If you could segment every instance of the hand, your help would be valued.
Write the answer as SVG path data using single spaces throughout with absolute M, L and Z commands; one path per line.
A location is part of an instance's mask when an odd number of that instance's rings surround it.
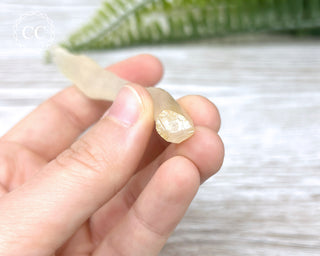
M 109 108 L 111 103 L 91 100 L 82 95 L 75 87 L 65 89 L 42 104 L 0 139 L 0 256 L 22 255 L 26 256 L 61 255 L 140 255 L 157 255 L 184 214 L 202 182 L 218 171 L 222 164 L 224 151 L 222 142 L 217 134 L 220 126 L 219 113 L 213 104 L 201 96 L 188 96 L 181 98 L 179 102 L 194 120 L 196 131 L 192 137 L 179 145 L 166 143 L 153 131 L 152 102 L 149 95 L 143 87 L 133 84 L 123 88 L 113 105 Z M 151 86 L 158 82 L 162 75 L 162 67 L 158 60 L 148 55 L 140 55 L 114 65 L 108 69 L 126 79 L 144 86 Z M 79 137 L 90 125 L 94 125 L 86 133 Z M 108 107 L 106 114 L 101 118 Z

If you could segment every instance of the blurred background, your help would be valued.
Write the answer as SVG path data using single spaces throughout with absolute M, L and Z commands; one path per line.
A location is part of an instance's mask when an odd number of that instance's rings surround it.
M 265 33 L 266 30 L 249 24 L 241 29 L 246 33 L 232 33 L 238 29 L 231 26 L 216 34 L 207 33 L 206 39 L 189 41 L 179 40 L 170 43 L 152 44 L 144 38 L 144 45 L 109 50 L 85 52 L 104 66 L 140 53 L 150 53 L 160 58 L 165 68 L 165 75 L 159 85 L 177 97 L 187 94 L 198 94 L 206 96 L 218 106 L 222 120 L 220 135 L 225 143 L 226 155 L 222 170 L 202 186 L 185 217 L 169 240 L 161 255 L 235 256 L 240 255 L 320 255 L 320 53 L 320 41 L 316 34 L 293 31 L 292 16 L 288 16 L 287 32 L 282 32 L 275 28 L 273 33 Z M 45 50 L 48 45 L 65 42 L 67 37 L 88 21 L 100 6 L 101 0 L 46 0 L 2 0 L 0 4 L 0 135 L 2 135 L 19 120 L 47 98 L 70 84 L 57 70 L 54 65 L 45 63 Z M 84 34 L 84 38 L 96 35 Z M 300 14 L 301 21 L 305 14 Z M 320 21 L 317 16 L 313 21 Z

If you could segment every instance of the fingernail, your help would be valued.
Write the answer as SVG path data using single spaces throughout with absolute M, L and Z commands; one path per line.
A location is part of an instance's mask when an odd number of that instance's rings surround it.
M 122 125 L 127 127 L 131 126 L 138 120 L 142 105 L 142 103 L 141 99 L 138 94 L 132 87 L 128 86 L 124 86 L 120 91 L 117 96 L 115 100 L 111 106 L 108 110 L 105 115 L 117 121 L 122 124 Z

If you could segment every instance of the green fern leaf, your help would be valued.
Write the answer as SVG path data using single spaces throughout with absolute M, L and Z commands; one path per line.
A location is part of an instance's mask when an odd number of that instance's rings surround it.
M 320 28 L 320 0 L 105 0 L 99 9 L 89 22 L 73 34 L 61 45 L 72 51 L 91 49 L 104 49 L 141 44 L 150 44 L 212 37 L 234 33 L 268 31 L 287 31 Z

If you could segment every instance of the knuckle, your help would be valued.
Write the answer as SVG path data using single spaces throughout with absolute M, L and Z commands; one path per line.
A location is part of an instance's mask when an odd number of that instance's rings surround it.
M 0 188 L 2 187 L 7 191 L 9 190 L 8 185 L 11 181 L 11 177 L 10 174 L 12 170 L 12 162 L 7 159 L 6 157 L 0 155 Z M 1 188 L 0 190 L 1 192 Z
M 162 238 L 166 238 L 167 234 L 161 230 L 154 224 L 149 221 L 146 220 L 143 215 L 139 210 L 135 203 L 132 207 L 132 213 L 135 219 L 142 228 L 152 235 L 153 235 L 161 239 Z
M 85 137 L 81 138 L 68 149 L 57 157 L 56 160 L 57 163 L 64 168 L 70 169 L 76 173 L 81 173 L 82 175 L 85 170 L 87 179 L 88 171 L 92 175 L 96 176 L 97 175 L 101 175 L 108 167 L 109 169 L 112 162 L 108 160 L 108 156 L 105 151 L 105 150 L 101 144 L 97 142 L 92 143 L 91 141 L 87 141 Z
M 18 158 L 22 159 L 26 152 L 26 150 L 24 149 L 19 145 L 15 143 L 3 141 L 0 141 L 0 184 L 8 191 L 10 191 L 21 179 L 16 175 L 18 170 L 17 167 L 18 169 L 17 161 L 18 163 Z

